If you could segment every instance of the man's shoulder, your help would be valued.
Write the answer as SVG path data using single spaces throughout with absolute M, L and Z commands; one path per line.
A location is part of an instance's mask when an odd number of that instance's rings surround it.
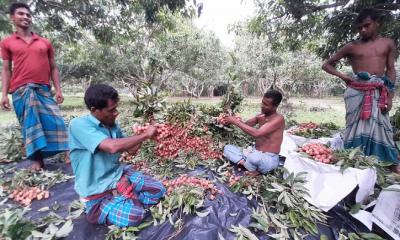
M 44 42 L 46 45 L 50 46 L 51 45 L 51 41 L 48 39 L 39 35 L 36 35 L 40 41 Z
M 285 120 L 284 115 L 283 115 L 279 113 L 277 113 L 277 118 L 280 120 L 284 121 Z
M 390 38 L 382 37 L 379 39 L 383 42 L 382 43 L 388 46 L 391 46 L 395 44 L 394 40 Z
M 2 39 L 1 40 L 0 42 L 3 47 L 4 47 L 4 45 L 13 40 L 13 35 L 10 35 Z
M 274 119 L 277 119 L 275 120 L 281 123 L 284 124 L 285 120 L 284 116 L 282 114 L 278 113 L 276 113 L 276 116 L 275 114 Z
M 89 115 L 82 115 L 84 116 L 77 117 L 72 119 L 69 124 L 72 127 L 94 125 L 96 124 L 92 121 L 91 120 Z
M 342 49 L 346 50 L 350 50 L 357 46 L 358 45 L 362 44 L 362 42 L 357 39 L 358 40 L 354 40 L 350 42 L 349 42 L 342 47 Z

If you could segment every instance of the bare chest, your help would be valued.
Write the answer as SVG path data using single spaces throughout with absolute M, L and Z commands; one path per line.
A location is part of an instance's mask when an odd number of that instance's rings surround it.
M 357 60 L 375 58 L 379 58 L 386 59 L 387 55 L 388 55 L 389 49 L 387 45 L 376 43 L 367 43 L 363 44 L 355 44 L 351 52 L 351 57 L 353 60 Z

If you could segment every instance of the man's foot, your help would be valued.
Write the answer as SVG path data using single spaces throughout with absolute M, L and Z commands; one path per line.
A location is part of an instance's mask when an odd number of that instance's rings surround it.
M 399 174 L 400 174 L 400 163 L 399 165 L 395 165 L 391 167 L 392 172 Z
M 42 168 L 43 170 L 44 164 L 43 160 L 34 160 L 30 167 L 28 168 L 31 170 L 37 172 L 35 171 L 40 171 Z
M 246 160 L 241 160 L 236 164 L 240 165 L 244 165 L 245 161 Z
M 245 171 L 245 175 L 254 177 L 260 175 L 260 172 L 256 171 L 247 171 L 246 173 Z
M 70 164 L 71 163 L 70 159 L 70 155 L 68 150 L 66 153 L 65 151 L 65 155 L 64 159 L 66 164 Z

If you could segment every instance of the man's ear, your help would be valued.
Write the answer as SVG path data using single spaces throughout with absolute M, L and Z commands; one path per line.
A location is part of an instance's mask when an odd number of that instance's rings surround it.
M 95 112 L 96 110 L 96 108 L 92 107 L 90 109 L 91 112 Z

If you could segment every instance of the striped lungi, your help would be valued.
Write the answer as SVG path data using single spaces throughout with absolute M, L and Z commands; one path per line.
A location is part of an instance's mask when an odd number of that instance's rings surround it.
M 390 121 L 389 114 L 381 112 L 380 100 L 382 100 L 380 95 L 382 91 L 377 88 L 375 90 L 363 91 L 352 88 L 351 85 L 346 89 L 344 96 L 346 111 L 346 129 L 344 135 L 344 140 L 345 148 L 349 148 L 360 147 L 366 155 L 375 155 L 382 161 L 386 161 L 395 163 L 399 163 L 398 156 L 398 151 L 395 146 L 393 138 L 393 130 Z M 391 82 L 389 82 L 387 78 L 368 75 L 366 79 L 361 78 L 359 73 L 359 76 L 354 76 L 354 80 L 358 83 L 365 83 L 366 85 L 373 83 L 382 83 L 389 91 L 393 91 L 394 87 Z M 368 117 L 363 117 L 363 114 Z
M 32 159 L 37 151 L 41 152 L 42 157 L 48 157 L 63 151 L 68 150 L 68 141 L 66 125 L 60 114 L 59 107 L 51 95 L 49 86 L 36 84 L 28 84 L 19 88 L 12 94 L 13 104 L 16 114 L 22 129 L 22 134 L 26 151 L 27 158 Z
M 151 177 L 134 170 L 130 166 L 124 167 L 124 174 L 117 184 L 117 188 L 113 191 L 110 190 L 104 193 L 85 198 L 86 217 L 89 222 L 95 224 L 110 224 L 122 227 L 135 226 L 139 225 L 148 214 L 147 207 L 158 203 L 161 198 L 164 197 L 166 190 L 162 183 L 156 180 Z

